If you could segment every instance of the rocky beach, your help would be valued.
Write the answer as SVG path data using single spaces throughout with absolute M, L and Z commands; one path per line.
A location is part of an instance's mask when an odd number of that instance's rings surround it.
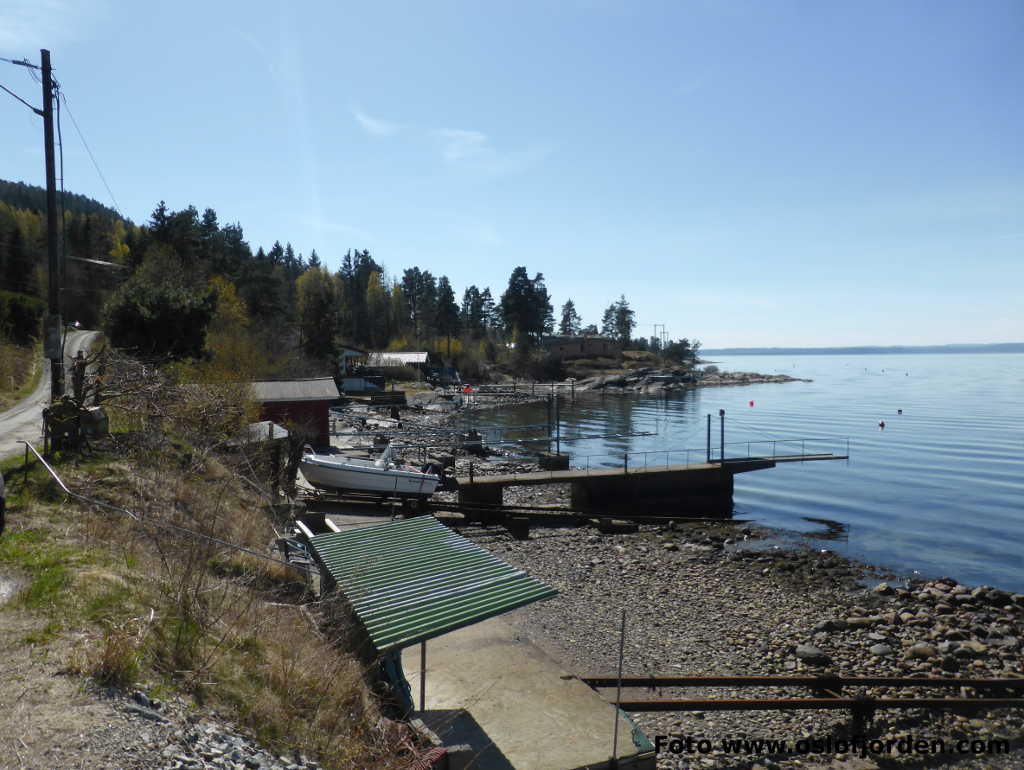
M 610 393 L 640 393 L 651 394 L 676 392 L 697 387 L 719 387 L 792 382 L 806 382 L 811 381 L 780 374 L 769 375 L 751 372 L 720 372 L 716 369 L 701 371 L 664 370 L 651 368 L 638 368 L 619 374 L 598 375 L 577 381 L 576 388 L 582 390 L 606 391 Z
M 1024 595 L 988 586 L 967 586 L 950 577 L 922 579 L 885 571 L 824 549 L 803 547 L 773 531 L 740 522 L 678 521 L 666 526 L 643 526 L 637 533 L 605 535 L 592 528 L 532 528 L 529 539 L 515 539 L 502 528 L 467 524 L 460 531 L 496 554 L 559 589 L 558 597 L 526 607 L 509 617 L 520 633 L 546 651 L 575 676 L 609 675 L 617 671 L 621 613 L 626 610 L 624 674 L 631 676 L 711 675 L 803 675 L 998 678 L 1024 678 Z M 646 735 L 710 740 L 714 749 L 707 753 L 659 754 L 659 768 L 714 767 L 762 768 L 819 767 L 869 768 L 889 766 L 971 768 L 1024 766 L 1024 713 L 1016 708 L 960 714 L 928 709 L 878 710 L 864 727 L 854 725 L 849 710 L 718 711 L 632 714 Z M 720 746 L 722 739 L 823 740 L 848 739 L 855 735 L 894 742 L 906 737 L 943 741 L 950 747 L 963 739 L 1011 749 L 1011 754 L 921 756 L 913 753 L 800 755 L 727 753 Z M 665 689 L 657 692 L 624 690 L 623 700 L 810 697 L 806 688 L 751 688 Z M 505 503 L 531 506 L 568 505 L 567 487 L 507 487 Z M 842 693 L 874 697 L 969 697 L 980 694 L 968 686 L 951 689 L 864 687 Z M 488 461 L 473 460 L 476 474 L 526 472 L 537 467 L 521 458 L 500 455 Z M 464 474 L 470 459 L 458 458 L 455 470 Z M 1021 698 L 1023 689 L 1007 693 Z

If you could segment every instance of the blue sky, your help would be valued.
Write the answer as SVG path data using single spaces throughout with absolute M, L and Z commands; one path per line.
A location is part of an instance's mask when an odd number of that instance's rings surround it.
M 706 0 L 667 2 L 483 2 L 131 3 L 112 0 L 0 0 L 0 57 L 37 59 L 47 46 L 74 114 L 125 216 L 144 223 L 161 198 L 172 208 L 213 206 L 223 222 L 240 222 L 253 248 L 280 240 L 335 267 L 348 248 L 366 248 L 394 274 L 413 264 L 450 277 L 458 293 L 471 282 L 501 294 L 515 265 L 543 272 L 556 309 L 571 296 L 586 322 L 598 322 L 603 308 L 625 293 L 645 334 L 662 322 L 671 337 L 697 337 L 708 347 L 952 343 L 1024 341 L 1024 98 L 1024 5 L 1017 0 L 975 2 L 857 2 Z M 43 184 L 41 120 L 0 93 L 0 177 Z M 66 187 L 111 202 L 72 127 L 65 122 Z M 23 69 L 0 62 L 0 82 L 38 104 L 38 88 Z

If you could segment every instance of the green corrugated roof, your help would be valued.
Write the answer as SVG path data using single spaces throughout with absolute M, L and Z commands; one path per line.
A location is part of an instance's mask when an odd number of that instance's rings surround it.
M 321 534 L 310 540 L 317 556 L 343 592 L 379 651 L 409 646 L 556 594 L 554 589 L 448 529 L 431 516 L 423 516 L 347 532 Z

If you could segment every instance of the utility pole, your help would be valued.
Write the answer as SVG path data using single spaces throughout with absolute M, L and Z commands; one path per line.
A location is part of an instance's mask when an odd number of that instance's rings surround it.
M 59 255 L 54 144 L 53 99 L 53 84 L 49 50 L 41 49 L 41 56 L 45 163 L 46 175 L 48 282 L 48 314 L 45 332 L 45 354 L 51 363 L 51 402 L 57 402 L 63 393 L 63 367 L 61 337 L 63 330 L 60 303 L 60 264 Z

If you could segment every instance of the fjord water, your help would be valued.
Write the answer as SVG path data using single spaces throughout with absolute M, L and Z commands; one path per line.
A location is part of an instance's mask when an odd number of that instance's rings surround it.
M 1024 354 L 922 354 L 918 355 L 748 356 L 716 359 L 721 370 L 779 373 L 814 381 L 699 389 L 663 396 L 618 396 L 580 393 L 574 403 L 563 398 L 560 419 L 561 435 L 655 431 L 657 435 L 580 440 L 561 445 L 575 466 L 621 465 L 623 452 L 630 451 L 630 466 L 665 464 L 664 450 L 691 448 L 694 463 L 704 458 L 707 414 L 713 414 L 713 443 L 719 443 L 718 409 L 726 410 L 725 436 L 728 457 L 746 454 L 735 442 L 832 437 L 840 439 L 805 447 L 842 453 L 849 438 L 850 461 L 792 463 L 736 476 L 733 516 L 789 531 L 796 537 L 890 569 L 903 576 L 950 576 L 966 584 L 986 584 L 1024 592 Z M 535 404 L 476 415 L 481 424 L 538 424 L 546 421 L 546 405 Z M 751 454 L 764 453 L 767 445 L 752 443 Z M 671 463 L 685 462 L 685 453 L 672 453 Z

